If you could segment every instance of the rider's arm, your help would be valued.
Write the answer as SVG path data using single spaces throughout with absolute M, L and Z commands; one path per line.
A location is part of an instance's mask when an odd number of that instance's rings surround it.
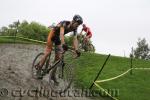
M 87 30 L 86 33 L 90 32 L 89 31 L 89 28 L 87 26 Z
M 65 44 L 64 37 L 64 27 L 60 27 L 60 34 L 61 44 Z

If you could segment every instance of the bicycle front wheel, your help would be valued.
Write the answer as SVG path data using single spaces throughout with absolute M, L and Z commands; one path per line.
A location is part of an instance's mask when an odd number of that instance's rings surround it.
M 67 90 L 70 86 L 73 80 L 73 75 L 72 70 L 73 66 L 72 68 L 71 64 L 68 64 L 62 63 L 61 62 L 59 63 L 56 65 L 55 64 L 55 69 L 54 67 L 50 74 L 49 81 L 50 86 L 53 91 L 59 93 L 66 92 Z M 55 71 L 56 70 L 55 75 L 55 79 L 56 80 L 52 79 L 52 75 L 53 71 Z

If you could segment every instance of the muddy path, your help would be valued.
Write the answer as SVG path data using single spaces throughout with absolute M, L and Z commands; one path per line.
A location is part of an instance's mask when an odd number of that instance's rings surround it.
M 84 100 L 82 99 L 87 100 L 90 98 L 80 97 L 74 97 L 71 92 L 69 95 L 63 94 L 59 95 L 52 92 L 48 84 L 48 80 L 47 82 L 46 79 L 42 80 L 37 80 L 32 78 L 31 71 L 32 62 L 35 56 L 39 53 L 44 51 L 44 46 L 39 45 L 25 44 L 0 44 L 0 100 Z

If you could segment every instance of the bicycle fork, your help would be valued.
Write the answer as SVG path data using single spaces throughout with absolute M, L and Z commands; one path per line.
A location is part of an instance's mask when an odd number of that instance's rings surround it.
M 60 65 L 61 69 L 59 73 L 59 78 L 62 78 L 63 80 L 64 74 L 64 68 L 65 64 L 63 60 L 61 63 L 61 67 Z

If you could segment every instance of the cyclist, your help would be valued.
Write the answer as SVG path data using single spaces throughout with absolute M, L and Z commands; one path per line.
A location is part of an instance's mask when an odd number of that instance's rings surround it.
M 78 45 L 77 34 L 77 30 L 78 26 L 82 24 L 83 22 L 83 20 L 81 16 L 79 15 L 74 15 L 73 20 L 71 21 L 62 21 L 56 25 L 56 26 L 52 28 L 48 36 L 47 41 L 46 47 L 44 55 L 39 64 L 37 67 L 40 69 L 41 69 L 44 64 L 46 59 L 51 52 L 52 50 L 53 42 L 55 45 L 55 61 L 59 60 L 61 56 L 61 54 L 63 51 L 68 49 L 68 47 L 65 43 L 64 39 L 64 35 L 70 32 L 74 32 L 74 33 L 73 37 L 74 35 L 73 44 L 74 48 L 78 58 L 80 56 L 80 52 L 78 50 Z M 56 69 L 54 69 L 51 74 L 51 79 L 55 82 L 57 83 L 55 75 L 56 71 Z M 43 79 L 40 71 L 42 70 L 38 70 L 37 75 L 38 78 Z
M 83 30 L 85 33 L 86 31 L 86 35 L 83 42 L 86 43 L 88 43 L 89 42 L 91 37 L 92 37 L 92 33 L 89 27 L 88 27 L 84 24 L 82 25 L 83 27 L 80 33 L 81 37 L 82 35 Z
M 50 27 L 50 29 L 55 27 L 56 25 L 56 23 L 51 23 L 53 24 L 48 27 L 49 29 Z

